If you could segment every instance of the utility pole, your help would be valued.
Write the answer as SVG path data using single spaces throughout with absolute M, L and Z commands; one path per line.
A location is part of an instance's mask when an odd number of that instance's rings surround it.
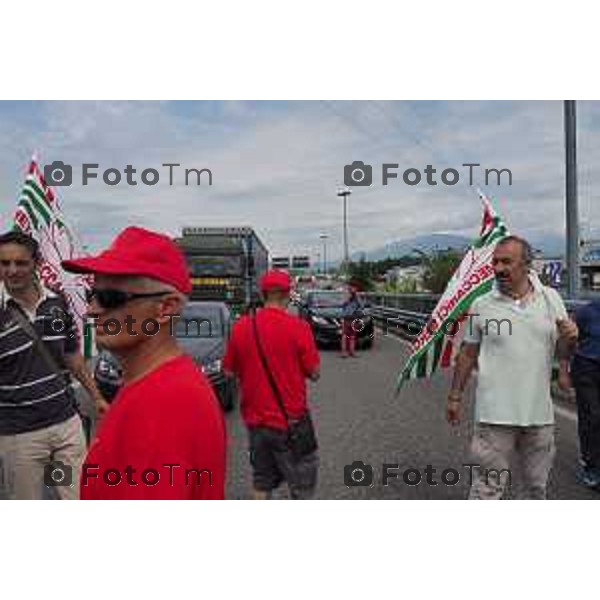
M 327 276 L 327 240 L 329 236 L 325 233 L 321 233 L 320 238 L 323 242 L 323 274 Z
M 347 197 L 352 193 L 349 187 L 343 187 L 338 189 L 337 196 L 338 196 L 343 198 L 343 234 L 344 256 L 344 267 L 343 272 L 347 274 L 349 263 L 348 237 L 347 224 Z
M 577 185 L 576 136 L 576 106 L 574 100 L 564 100 L 565 147 L 566 171 L 566 254 L 568 278 L 567 287 L 568 298 L 574 298 L 578 297 L 580 276 L 579 267 L 579 231 Z

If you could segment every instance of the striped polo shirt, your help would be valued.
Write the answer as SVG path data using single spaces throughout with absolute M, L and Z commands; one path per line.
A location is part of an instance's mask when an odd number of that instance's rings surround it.
M 75 414 L 75 401 L 70 385 L 70 375 L 65 362 L 65 354 L 78 352 L 79 344 L 75 322 L 69 314 L 66 301 L 60 296 L 43 288 L 34 312 L 25 311 L 9 294 L 0 282 L 0 435 L 11 435 L 41 429 L 67 420 Z M 36 348 L 31 336 L 20 326 L 13 314 L 13 310 L 20 310 L 29 320 L 61 370 L 55 372 Z

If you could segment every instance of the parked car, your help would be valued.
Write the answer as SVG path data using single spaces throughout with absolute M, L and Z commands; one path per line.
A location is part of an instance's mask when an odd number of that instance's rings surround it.
M 98 353 L 94 370 L 94 376 L 96 384 L 101 393 L 108 402 L 112 402 L 122 384 L 122 370 L 116 358 L 108 351 L 103 350 Z
M 180 318 L 173 319 L 173 332 L 178 342 L 187 354 L 191 356 L 210 382 L 224 410 L 229 411 L 235 407 L 236 391 L 235 382 L 223 373 L 222 362 L 231 329 L 231 315 L 225 303 L 193 301 L 187 304 Z M 109 401 L 113 399 L 122 384 L 122 376 L 120 367 L 116 358 L 106 351 L 101 351 L 96 362 L 94 377 L 101 392 Z
M 307 293 L 300 306 L 299 313 L 311 326 L 317 343 L 321 346 L 339 346 L 341 340 L 343 305 L 347 298 L 347 293 L 343 290 L 315 290 Z M 374 340 L 374 325 L 369 306 L 365 304 L 361 311 L 360 322 L 356 323 L 357 339 L 357 346 L 364 348 L 371 348 Z
M 223 359 L 227 342 L 230 336 L 232 321 L 230 312 L 226 304 L 221 302 L 206 302 L 194 301 L 187 304 L 180 319 L 175 320 L 174 333 L 179 343 L 183 348 L 195 361 L 212 384 L 224 410 L 229 411 L 234 408 L 236 396 L 236 388 L 234 380 L 225 376 L 222 367 Z M 197 327 L 194 321 L 198 323 Z

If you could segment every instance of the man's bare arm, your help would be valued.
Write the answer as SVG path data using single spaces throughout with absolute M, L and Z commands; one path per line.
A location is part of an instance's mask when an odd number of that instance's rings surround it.
M 476 366 L 479 354 L 479 344 L 463 343 L 457 357 L 452 386 L 448 395 L 447 414 L 447 419 L 450 424 L 455 426 L 459 424 L 460 420 L 460 410 L 463 392 L 473 370 Z
M 462 395 L 471 374 L 477 363 L 480 348 L 479 344 L 463 343 L 457 357 L 450 394 Z
M 577 325 L 572 319 L 568 318 L 564 319 L 558 319 L 556 321 L 559 334 L 556 344 L 556 354 L 560 360 L 569 360 L 576 349 L 579 334 Z

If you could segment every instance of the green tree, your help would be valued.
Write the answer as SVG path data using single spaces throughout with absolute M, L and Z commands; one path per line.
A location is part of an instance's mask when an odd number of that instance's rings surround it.
M 409 294 L 416 293 L 418 287 L 417 283 L 417 279 L 413 277 L 408 277 L 396 282 L 389 282 L 384 284 L 384 292 L 400 294 Z
M 423 284 L 426 289 L 435 294 L 441 294 L 445 289 L 452 276 L 459 265 L 462 258 L 461 254 L 455 250 L 450 249 L 446 250 L 437 250 L 427 254 L 421 251 L 416 251 L 422 258 L 422 264 L 424 265 Z
M 363 291 L 371 291 L 375 289 L 374 281 L 373 280 L 374 272 L 373 263 L 362 258 L 357 262 L 350 262 L 348 266 L 348 281 Z

